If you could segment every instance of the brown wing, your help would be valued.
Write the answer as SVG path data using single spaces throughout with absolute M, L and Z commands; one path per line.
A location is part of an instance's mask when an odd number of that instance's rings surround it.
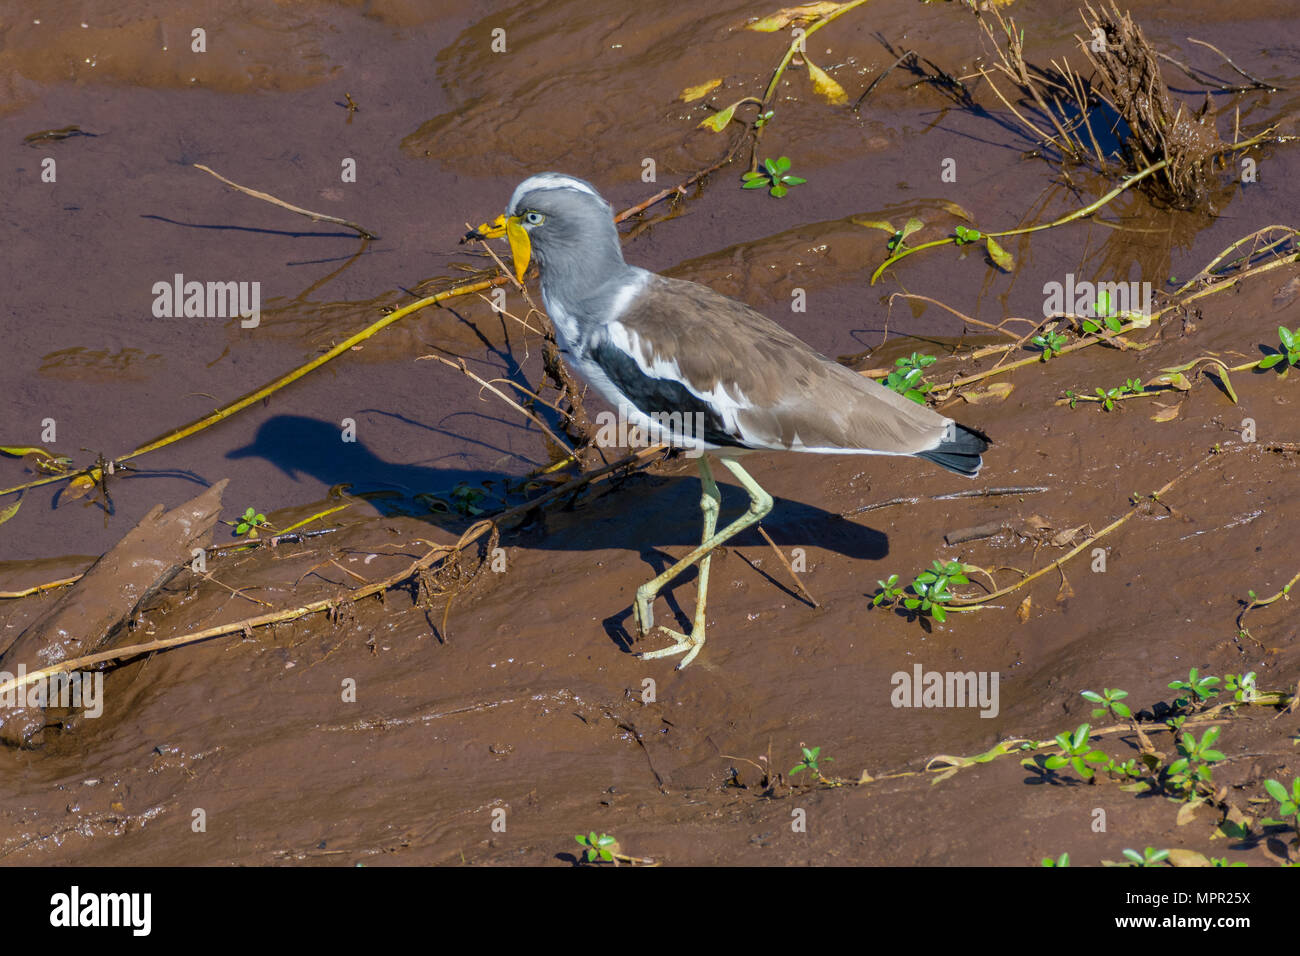
M 741 303 L 700 284 L 656 275 L 616 322 L 629 332 L 642 366 L 661 377 L 674 376 L 695 393 L 725 408 L 723 417 L 733 423 L 739 443 L 753 448 L 916 454 L 936 448 L 943 440 L 948 419 L 821 355 L 780 326 Z

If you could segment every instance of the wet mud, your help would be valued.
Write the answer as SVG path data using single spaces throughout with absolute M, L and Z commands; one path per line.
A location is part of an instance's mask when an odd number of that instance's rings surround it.
M 623 852 L 669 864 L 1032 865 L 1063 852 L 1087 866 L 1151 845 L 1266 865 L 1286 856 L 1293 832 L 1265 825 L 1264 780 L 1296 777 L 1298 716 L 1257 704 L 1187 728 L 1221 726 L 1215 800 L 1179 824 L 1178 804 L 1003 756 L 943 774 L 934 756 L 974 757 L 1009 739 L 1045 740 L 1095 718 L 1081 691 L 1122 687 L 1154 750 L 1174 760 L 1178 741 L 1159 720 L 1188 674 L 1254 674 L 1260 690 L 1294 693 L 1300 666 L 1290 600 L 1241 611 L 1292 580 L 1300 466 L 1297 377 L 1271 367 L 1219 378 L 1189 369 L 1189 388 L 1102 405 L 1059 402 L 1211 356 L 1237 367 L 1278 348 L 1277 326 L 1300 327 L 1297 265 L 1288 263 L 1172 311 L 1116 347 L 1098 345 L 986 379 L 1014 386 L 1003 400 L 945 399 L 940 408 L 995 440 L 974 483 L 909 458 L 751 455 L 745 465 L 777 502 L 762 528 L 797 568 L 815 607 L 756 530 L 737 537 L 713 558 L 706 649 L 685 671 L 633 656 L 664 638 L 635 638 L 634 590 L 699 542 L 699 481 L 685 456 L 606 476 L 543 507 L 516 513 L 447 568 L 351 603 L 346 595 L 457 541 L 484 516 L 572 479 L 573 470 L 538 474 L 565 454 L 500 398 L 426 355 L 461 357 L 475 374 L 536 389 L 544 382 L 542 337 L 473 295 L 413 314 L 279 392 L 212 427 L 139 458 L 83 499 L 61 499 L 59 482 L 30 489 L 0 529 L 0 592 L 12 594 L 83 573 L 158 504 L 172 509 L 228 478 L 206 570 L 182 569 L 135 612 L 118 643 L 148 643 L 328 600 L 333 608 L 109 666 L 102 717 L 51 707 L 39 749 L 0 748 L 0 860 L 10 864 L 576 864 L 578 832 L 616 834 Z M 788 36 L 743 30 L 754 5 L 584 3 L 232 4 L 214 21 L 206 4 L 24 4 L 0 34 L 0 146 L 12 171 L 0 187 L 7 231 L 0 445 L 45 447 L 85 465 L 132 450 L 273 380 L 395 309 L 493 264 L 459 236 L 498 213 L 520 178 L 550 168 L 587 178 L 622 210 L 722 159 L 728 137 L 696 127 L 715 107 L 763 91 Z M 999 355 L 971 353 L 1009 339 L 901 292 L 927 296 L 983 323 L 1043 315 L 1044 285 L 1067 276 L 1176 290 L 1233 241 L 1271 224 L 1300 228 L 1295 144 L 1258 149 L 1253 183 L 1223 171 L 1209 212 L 1163 208 L 1133 190 L 1090 219 L 1006 240 L 1015 268 L 994 269 L 977 246 L 918 252 L 870 284 L 889 235 L 865 223 L 923 220 L 912 246 L 952 232 L 954 203 L 986 231 L 1048 222 L 1096 199 L 1114 183 L 1030 157 L 1035 144 L 973 75 L 985 61 L 972 17 L 956 6 L 887 0 L 817 31 L 807 53 L 855 98 L 907 48 L 971 83 L 978 110 L 900 66 L 854 112 L 815 96 L 803 66 L 783 78 L 762 155 L 789 155 L 806 182 L 781 200 L 738 187 L 748 154 L 624 227 L 628 261 L 733 295 L 866 373 L 918 351 L 941 356 L 927 374 L 936 384 L 993 368 Z M 1219 136 L 1270 119 L 1294 135 L 1300 61 L 1290 3 L 1133 5 L 1133 16 L 1156 47 L 1235 84 L 1242 79 L 1186 36 L 1203 37 L 1280 90 L 1212 94 Z M 937 620 L 871 604 L 882 578 L 910 579 L 937 559 L 978 565 L 1002 587 L 1059 559 L 1131 510 L 1133 516 L 1086 551 L 983 608 Z M 261 319 L 156 317 L 154 283 L 259 281 Z M 897 675 L 920 671 L 997 673 L 997 710 L 898 706 Z M 1073 50 L 1077 5 L 1057 2 L 1012 7 L 1038 61 Z M 279 529 L 347 504 L 305 527 L 329 532 L 239 551 L 233 526 L 249 506 Z M 0 647 L 16 639 L 68 592 L 57 588 L 0 600 Z M 375 242 L 228 190 L 193 163 L 295 204 L 371 227 Z M 659 621 L 682 628 L 695 607 L 695 572 L 687 572 L 655 606 Z M 1125 727 L 1092 742 L 1121 762 L 1141 755 L 1142 737 Z M 0 488 L 42 478 L 30 458 L 2 457 Z M 1229 803 L 1254 820 L 1246 838 L 1215 836 Z M 803 746 L 819 747 L 828 784 L 795 772 Z M 1168 67 L 1171 91 L 1199 107 L 1204 87 Z M 747 500 L 726 476 L 722 520 Z M 704 101 L 682 103 L 683 88 L 720 78 Z M 528 322 L 528 303 L 507 287 L 506 309 Z M 207 29 L 206 53 L 190 53 L 194 27 Z M 956 159 L 956 183 L 939 179 L 942 157 Z M 965 529 L 1003 529 L 948 546 Z M 76 124 L 81 135 L 25 139 Z M 993 586 L 976 572 L 964 595 Z

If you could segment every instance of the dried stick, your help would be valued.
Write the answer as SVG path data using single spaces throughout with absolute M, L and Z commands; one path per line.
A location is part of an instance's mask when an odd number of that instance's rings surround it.
M 815 608 L 821 606 L 804 584 L 782 552 L 760 524 L 757 529 L 771 547 L 778 558 L 788 571 L 796 586 L 812 604 Z
M 438 355 L 419 356 L 416 360 L 435 360 L 451 368 L 459 370 L 482 387 L 496 395 L 542 429 L 548 436 L 570 456 L 574 456 L 574 450 L 536 415 L 524 408 L 503 392 L 490 383 L 469 370 L 463 358 L 455 362 Z
M 378 235 L 353 222 L 340 218 L 312 211 L 293 205 L 268 194 L 242 186 L 224 177 L 203 164 L 193 164 L 195 168 L 206 172 L 239 192 L 280 207 L 313 220 L 332 223 L 353 229 L 364 239 L 378 239 Z

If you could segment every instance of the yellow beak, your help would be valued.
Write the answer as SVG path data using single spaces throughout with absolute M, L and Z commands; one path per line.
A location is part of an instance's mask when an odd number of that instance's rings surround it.
M 525 273 L 531 260 L 531 243 L 527 230 L 521 225 L 520 217 L 514 216 L 507 219 L 503 214 L 490 223 L 483 223 L 465 237 L 471 239 L 499 238 L 504 235 L 509 241 L 517 279 L 522 282 Z

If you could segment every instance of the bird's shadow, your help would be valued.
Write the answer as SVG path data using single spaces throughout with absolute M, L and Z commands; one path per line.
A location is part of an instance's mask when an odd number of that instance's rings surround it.
M 262 458 L 296 480 L 311 478 L 327 488 L 346 483 L 352 495 L 366 494 L 371 505 L 384 515 L 410 515 L 458 534 L 479 518 L 475 513 L 430 511 L 429 500 L 456 503 L 456 487 L 501 489 L 518 477 L 476 469 L 397 463 L 378 456 L 361 440 L 342 442 L 337 424 L 303 416 L 277 415 L 262 424 L 251 444 L 227 452 L 227 459 Z M 651 569 L 647 581 L 677 560 L 663 549 L 689 549 L 701 541 L 700 483 L 696 475 L 665 476 L 636 473 L 579 504 L 574 512 L 562 503 L 555 511 L 537 511 L 506 533 L 513 546 L 545 551 L 592 552 L 613 549 L 636 551 Z M 878 561 L 888 554 L 888 537 L 881 532 L 811 504 L 778 498 L 761 526 L 788 558 L 794 548 L 813 548 L 864 561 Z M 748 528 L 724 546 L 738 550 L 753 569 L 797 600 L 805 600 L 791 585 L 757 528 Z M 724 483 L 719 485 L 723 499 L 718 528 L 742 515 L 749 501 L 742 488 Z M 691 619 L 674 597 L 674 588 L 694 581 L 698 572 L 692 567 L 661 591 L 680 627 Z M 612 640 L 626 648 L 631 643 L 629 607 L 603 623 Z M 491 501 L 479 501 L 490 515 Z M 405 423 L 442 432 L 433 426 Z

